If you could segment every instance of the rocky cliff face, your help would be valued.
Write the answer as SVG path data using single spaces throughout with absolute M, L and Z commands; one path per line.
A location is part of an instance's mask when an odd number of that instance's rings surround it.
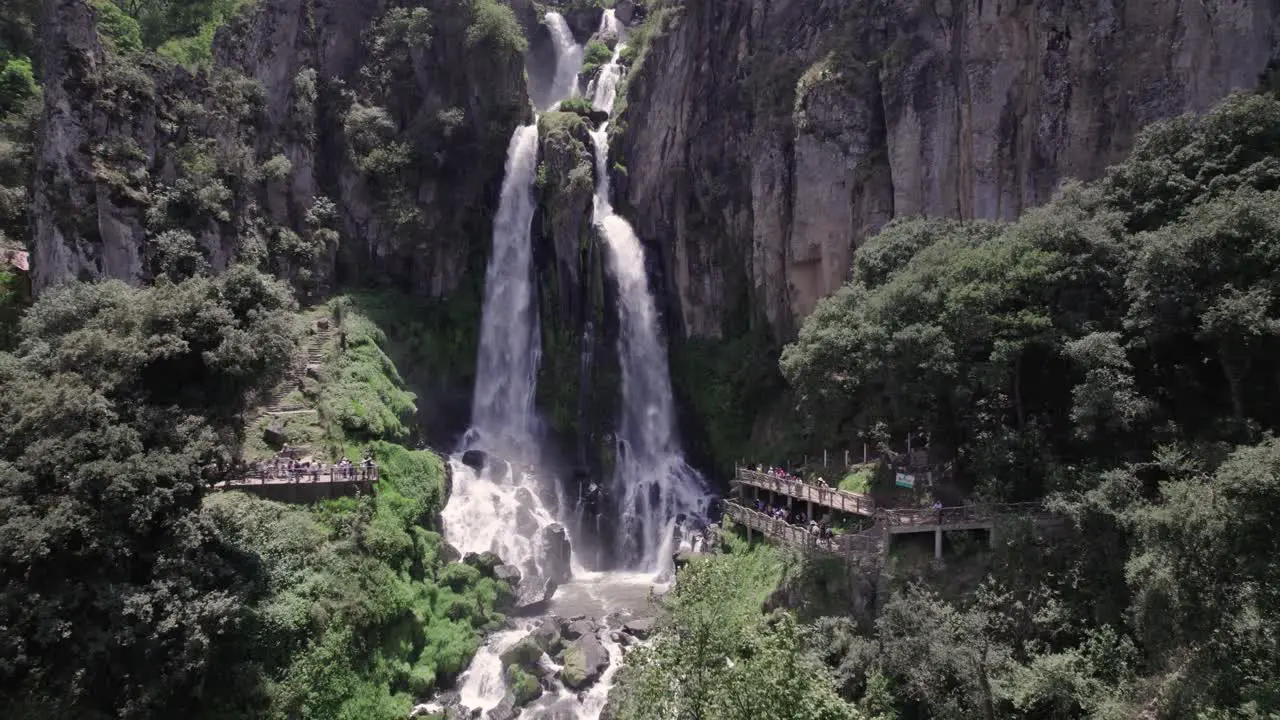
M 494 19 L 494 0 L 392 3 L 387 0 L 262 0 L 216 34 L 213 67 L 194 74 L 153 58 L 119 56 L 104 47 L 95 29 L 93 9 L 82 0 L 50 0 L 46 10 L 43 65 L 46 109 L 38 155 L 33 252 L 36 293 L 66 279 L 109 277 L 145 282 L 171 265 L 175 246 L 217 270 L 238 259 L 262 264 L 308 291 L 322 292 L 336 284 L 376 279 L 429 298 L 451 294 L 465 278 L 481 278 L 507 138 L 516 125 L 530 118 L 521 61 L 524 41 L 512 17 Z
M 1280 3 L 1273 0 L 1033 0 L 686 0 L 649 2 L 649 43 L 630 80 L 615 153 L 627 169 L 619 189 L 642 238 L 662 250 L 676 329 L 690 336 L 720 337 L 747 293 L 777 338 L 788 339 L 818 300 L 843 282 L 854 247 L 893 216 L 920 214 L 973 218 L 1009 218 L 1049 197 L 1064 177 L 1095 178 L 1127 149 L 1136 131 L 1153 120 L 1207 108 L 1235 88 L 1253 88 L 1275 52 Z

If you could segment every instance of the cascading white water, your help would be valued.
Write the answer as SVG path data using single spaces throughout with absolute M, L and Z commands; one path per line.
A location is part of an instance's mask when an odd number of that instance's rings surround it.
M 555 104 L 564 99 L 576 95 L 578 91 L 578 75 L 582 67 L 583 47 L 577 44 L 567 23 L 562 15 L 553 11 L 547 11 L 544 17 L 544 21 L 552 36 L 556 57 L 556 63 L 550 96 L 550 101 Z
M 506 689 L 500 655 L 527 634 L 534 626 L 534 622 L 524 622 L 511 629 L 493 634 L 477 652 L 469 668 L 459 679 L 459 694 L 461 703 L 466 707 L 486 712 L 496 707 L 504 697 Z
M 709 495 L 705 479 L 685 461 L 675 430 L 675 412 L 666 351 L 660 336 L 656 307 L 648 285 L 643 249 L 630 224 L 611 210 L 607 169 L 607 123 L 592 134 L 596 154 L 597 184 L 593 215 L 606 244 L 607 264 L 618 285 L 620 325 L 618 347 L 622 375 L 623 397 L 615 475 L 614 493 L 622 492 L 622 518 L 618 539 L 627 559 L 659 573 L 670 559 L 662 556 L 666 526 L 680 516 L 705 516 Z
M 599 69 L 597 76 L 592 82 L 591 91 L 593 108 L 600 111 L 611 112 L 616 99 L 618 85 L 621 78 L 622 70 L 619 59 L 626 46 L 621 26 L 613 9 L 607 9 L 603 12 L 598 35 L 603 38 L 612 38 L 617 41 L 610 61 Z
M 461 553 L 495 552 L 505 563 L 518 567 L 524 576 L 546 577 L 546 561 L 542 549 L 543 532 L 557 521 L 540 499 L 537 475 L 520 470 L 508 462 L 494 461 L 480 473 L 453 459 L 451 464 L 456 490 L 442 514 L 447 538 Z
M 619 42 L 609 63 L 601 67 L 593 85 L 592 101 L 594 109 L 611 112 L 616 100 L 618 85 L 620 81 L 622 70 L 619 60 L 620 55 L 627 45 L 623 42 Z
M 612 618 L 598 636 L 610 663 L 596 683 L 580 696 L 553 679 L 548 695 L 521 713 L 521 717 L 598 720 L 624 653 L 614 633 L 622 616 L 646 608 L 649 594 L 667 579 L 678 514 L 701 514 L 708 496 L 702 477 L 686 465 L 674 435 L 674 412 L 667 362 L 644 270 L 643 252 L 630 226 L 610 209 L 604 126 L 593 135 L 599 177 L 593 215 L 605 239 L 609 266 L 619 285 L 624 410 L 620 422 L 616 486 L 623 495 L 626 522 L 618 535 L 634 561 L 646 563 L 644 573 L 589 572 L 571 555 L 572 581 L 560 587 L 551 600 L 551 611 L 563 617 Z M 472 425 L 464 439 L 463 449 L 485 449 L 491 456 L 480 473 L 453 458 L 453 491 L 443 514 L 446 539 L 463 553 L 492 551 L 522 571 L 521 591 L 530 576 L 547 576 L 541 542 L 566 504 L 556 483 L 554 497 L 547 500 L 539 478 L 524 462 L 537 464 L 540 431 L 533 403 L 540 352 L 530 236 L 538 142 L 536 125 L 519 129 L 511 140 L 486 285 Z M 506 692 L 500 654 L 532 629 L 536 621 L 526 621 L 490 637 L 460 679 L 460 704 L 485 715 L 502 704 Z M 559 13 L 547 12 L 545 21 L 555 42 L 557 63 L 549 101 L 554 106 L 577 91 L 582 52 Z M 621 72 L 617 59 L 625 46 L 620 43 L 592 89 L 593 104 L 608 111 L 613 105 Z M 622 28 L 609 10 L 600 29 L 621 38 Z
M 498 213 L 494 221 L 492 254 L 487 268 L 479 353 L 472 411 L 472 428 L 466 440 L 468 446 L 496 450 L 523 458 L 533 451 L 536 429 L 534 394 L 540 355 L 540 337 L 534 301 L 532 255 L 530 232 L 535 206 L 533 190 L 537 164 L 538 131 L 536 125 L 518 127 L 510 141 Z

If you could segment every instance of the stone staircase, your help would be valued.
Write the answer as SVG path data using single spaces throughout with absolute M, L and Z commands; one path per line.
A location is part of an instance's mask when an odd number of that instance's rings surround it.
M 276 415 L 309 412 L 315 411 L 300 404 L 286 402 L 287 396 L 295 390 L 301 387 L 301 380 L 309 366 L 322 364 L 326 350 L 333 333 L 332 327 L 328 321 L 321 321 L 311 327 L 315 331 L 306 341 L 285 378 L 277 387 L 269 398 L 268 403 L 262 408 L 261 415 Z

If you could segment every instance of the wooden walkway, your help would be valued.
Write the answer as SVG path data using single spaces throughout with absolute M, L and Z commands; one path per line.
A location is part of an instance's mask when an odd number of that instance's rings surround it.
M 996 521 L 1001 516 L 1027 516 L 1039 524 L 1054 522 L 1056 517 L 1046 512 L 1041 503 L 981 504 L 936 508 L 902 509 L 877 507 L 870 496 L 809 484 L 793 479 L 786 479 L 744 468 L 737 468 L 736 479 L 740 489 L 749 487 L 770 492 L 809 504 L 809 516 L 817 515 L 813 506 L 874 519 L 874 527 L 860 533 L 839 536 L 832 541 L 821 541 L 805 529 L 774 518 L 732 501 L 725 502 L 725 515 L 747 527 L 783 544 L 811 551 L 831 552 L 859 562 L 886 555 L 891 535 L 932 532 L 935 536 L 935 556 L 941 558 L 943 532 L 983 530 L 993 533 Z M 750 501 L 739 491 L 741 503 Z M 794 509 L 790 501 L 787 508 Z
M 838 534 L 829 539 L 822 539 L 805 529 L 732 502 L 725 502 L 723 515 L 752 530 L 757 531 L 776 542 L 802 551 L 841 556 L 849 561 L 859 563 L 878 563 L 884 553 L 885 539 L 882 531 L 877 528 L 855 534 Z
M 333 465 L 328 465 L 298 470 L 292 473 L 282 472 L 263 472 L 263 468 L 253 468 L 243 476 L 216 484 L 212 489 L 216 491 L 242 491 L 268 498 L 290 502 L 313 502 L 319 499 L 373 492 L 379 476 L 377 467 L 367 468 L 356 466 L 344 468 Z
M 795 480 L 779 478 L 769 474 L 739 467 L 737 474 L 738 480 L 742 483 L 780 494 L 784 494 L 803 501 L 811 502 L 846 513 L 868 517 L 875 516 L 875 504 L 870 496 L 848 492 L 834 488 L 814 485 Z

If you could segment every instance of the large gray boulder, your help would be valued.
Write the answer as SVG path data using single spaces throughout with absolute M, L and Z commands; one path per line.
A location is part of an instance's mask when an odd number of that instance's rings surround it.
M 596 682 L 609 664 L 609 657 L 607 651 L 595 634 L 584 635 L 565 647 L 563 655 L 563 667 L 561 671 L 561 681 L 567 687 L 573 690 L 581 690 Z
M 638 618 L 627 621 L 623 627 L 623 631 L 628 634 L 639 639 L 644 640 L 648 638 L 652 633 L 656 625 L 656 619 L 651 617 L 647 618 Z
M 571 562 L 571 545 L 565 528 L 559 524 L 555 523 L 547 527 L 543 532 L 542 540 L 543 564 L 549 578 L 559 585 L 569 581 L 572 577 Z

